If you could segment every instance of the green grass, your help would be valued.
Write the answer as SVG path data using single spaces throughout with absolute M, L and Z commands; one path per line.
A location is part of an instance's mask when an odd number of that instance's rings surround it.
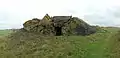
M 2 38 L 0 38 L 0 58 L 8 58 L 6 57 L 11 58 L 33 58 L 31 57 L 36 58 L 109 58 L 111 57 L 116 58 L 114 57 L 119 58 L 119 56 L 115 56 L 112 51 L 115 50 L 113 46 L 115 45 L 116 46 L 115 42 L 116 42 L 113 36 L 118 32 L 119 28 L 101 28 L 108 31 L 101 31 L 91 35 L 87 36 L 59 36 L 55 37 L 53 36 L 49 37 L 39 36 L 35 35 L 37 36 L 32 35 L 32 36 L 27 35 L 26 39 L 25 37 L 19 37 L 17 36 L 18 38 L 11 40 L 7 40 L 9 39 L 3 36 L 7 35 L 12 31 L 5 30 L 1 30 L 0 32 L 0 36 L 2 36 Z
M 82 52 L 84 52 L 83 55 L 79 53 L 78 54 L 82 56 L 81 58 L 97 58 L 95 57 L 100 58 L 109 58 L 110 56 L 111 46 L 110 46 L 112 42 L 110 41 L 113 40 L 112 35 L 116 33 L 119 29 L 109 28 L 105 29 L 107 28 L 104 29 L 108 31 L 104 33 L 97 33 L 89 36 L 83 37 L 84 36 L 80 37 L 82 36 L 77 36 L 71 37 L 70 35 L 69 40 L 71 38 L 74 42 L 78 42 L 72 47 L 77 46 L 79 48 L 83 47 L 81 48 L 85 50 Z M 79 57 L 80 56 L 76 57 L 76 58 L 80 58 Z M 73 49 L 78 49 L 76 48 L 75 48 Z
M 9 30 L 0 30 L 0 36 L 4 36 L 7 35 L 13 31 Z

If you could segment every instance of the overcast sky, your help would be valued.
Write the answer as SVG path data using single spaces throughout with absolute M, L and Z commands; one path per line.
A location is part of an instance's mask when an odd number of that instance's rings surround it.
M 78 17 L 82 19 L 88 23 L 92 25 L 109 26 L 120 26 L 120 5 L 119 0 L 0 0 L 0 29 L 13 28 L 21 28 L 23 23 L 28 20 L 32 19 L 33 18 L 42 18 L 47 12 L 50 16 L 59 15 L 70 15 Z

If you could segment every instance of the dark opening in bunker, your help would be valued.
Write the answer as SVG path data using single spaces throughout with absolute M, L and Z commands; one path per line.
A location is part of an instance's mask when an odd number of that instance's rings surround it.
M 62 35 L 62 27 L 55 27 L 55 32 L 56 34 L 54 35 L 58 36 Z

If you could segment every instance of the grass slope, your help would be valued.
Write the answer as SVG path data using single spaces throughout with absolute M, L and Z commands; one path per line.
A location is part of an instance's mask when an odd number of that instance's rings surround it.
M 19 39 L 9 40 L 3 36 L 4 35 L 2 34 L 6 34 L 10 32 L 11 31 L 0 31 L 3 37 L 0 40 L 0 57 L 3 58 L 8 58 L 6 57 L 11 58 L 112 58 L 110 57 L 116 58 L 120 56 L 116 56 L 111 52 L 116 49 L 113 48 L 115 41 L 113 35 L 114 35 L 118 32 L 119 28 L 101 28 L 108 31 L 102 31 L 98 32 L 95 34 L 94 34 L 87 36 L 63 36 L 53 37 L 49 37 L 45 36 L 47 37 L 41 36 L 42 37 L 36 36 L 27 36 L 27 38 L 20 37 Z M 23 33 L 22 37 L 24 35 Z M 6 43 L 10 42 L 9 43 L 9 44 Z

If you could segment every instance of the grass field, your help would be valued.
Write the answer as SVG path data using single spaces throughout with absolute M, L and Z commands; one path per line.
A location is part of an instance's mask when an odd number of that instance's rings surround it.
M 0 30 L 0 36 L 4 36 L 7 35 L 13 31 L 9 30 Z
M 117 56 L 114 51 L 116 51 L 116 49 L 114 48 L 118 43 L 116 44 L 115 42 L 117 41 L 114 39 L 114 35 L 119 31 L 119 28 L 105 28 L 103 29 L 108 31 L 104 31 L 98 32 L 94 34 L 87 36 L 65 36 L 49 37 L 50 38 L 45 37 L 44 39 L 37 38 L 39 37 L 28 39 L 20 39 L 22 40 L 17 39 L 10 41 L 5 37 L 7 35 L 12 32 L 9 30 L 0 30 L 0 37 L 1 35 L 0 42 L 0 58 L 8 58 L 6 57 L 11 58 L 33 58 L 31 57 L 36 58 L 120 58 L 118 54 Z M 9 44 L 5 44 L 8 42 L 9 41 Z M 119 51 L 116 53 L 120 53 Z M 117 48 L 119 48 L 118 45 Z M 7 49 L 8 47 L 9 49 L 9 50 Z

